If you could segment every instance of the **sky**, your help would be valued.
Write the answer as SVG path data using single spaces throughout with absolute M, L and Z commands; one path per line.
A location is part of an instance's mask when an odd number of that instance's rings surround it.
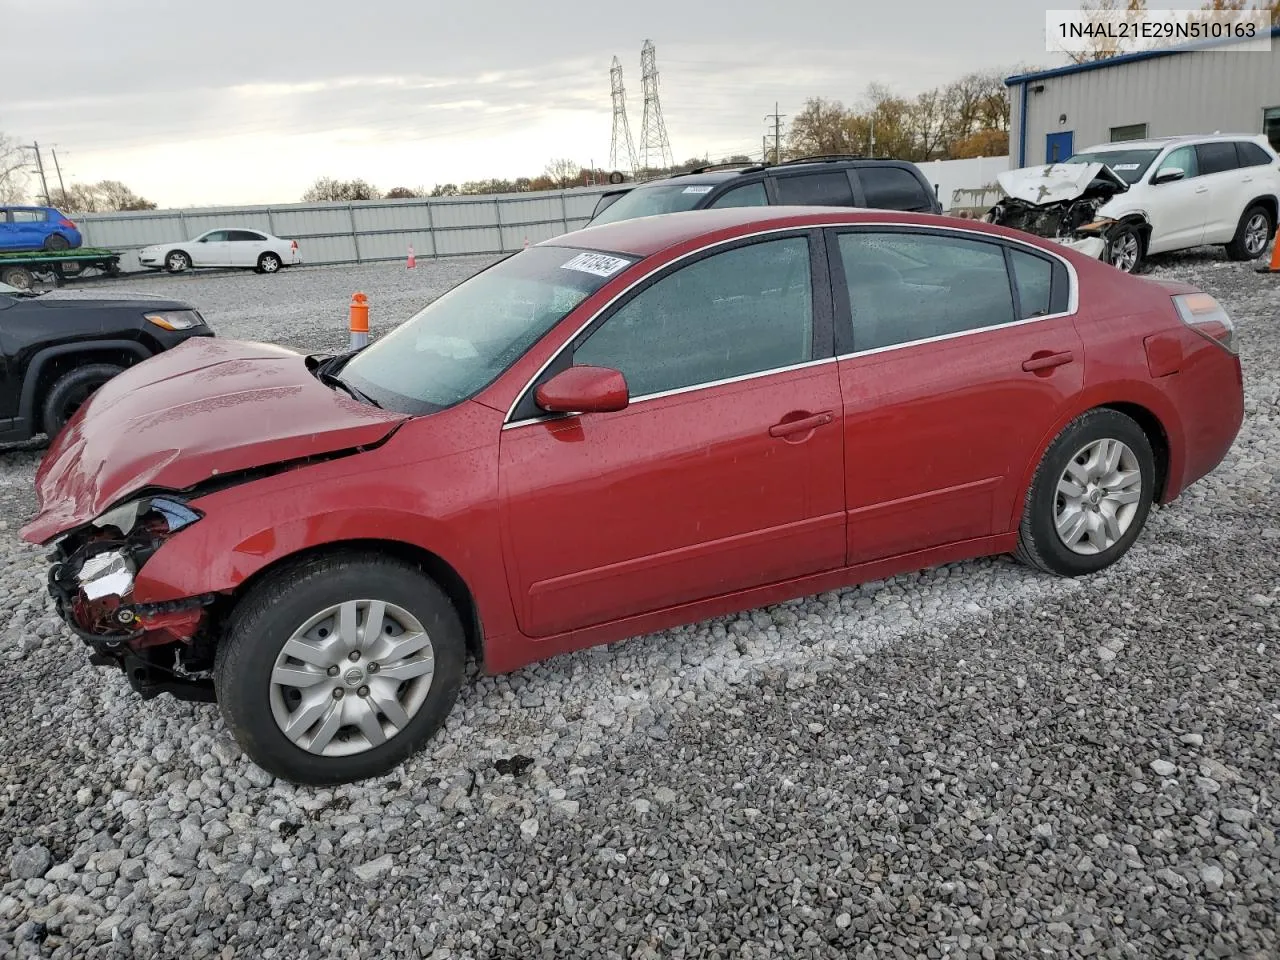
M 6 43 L 0 86 L 0 133 L 56 150 L 63 175 L 69 182 L 119 179 L 161 207 L 295 202 L 316 177 L 365 178 L 381 189 L 540 173 L 552 157 L 607 166 L 612 128 L 609 69 L 615 54 L 623 66 L 631 131 L 638 144 L 643 112 L 640 49 L 647 38 L 656 45 L 661 105 L 675 159 L 759 152 L 776 101 L 782 114 L 793 115 L 814 95 L 855 104 L 872 81 L 909 96 L 978 69 L 1059 65 L 1065 59 L 1044 50 L 1044 10 L 1072 5 L 1034 0 L 920 0 L 909 4 L 870 3 L 863 0 L 754 0 L 618 4 L 517 0 L 444 4 L 423 0 L 188 0 L 59 0 L 55 39 L 43 43 L 28 0 L 0 0 L 0 22 L 27 22 L 33 43 Z

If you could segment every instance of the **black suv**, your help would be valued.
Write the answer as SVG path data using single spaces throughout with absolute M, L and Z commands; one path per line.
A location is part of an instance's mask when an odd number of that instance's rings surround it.
M 808 205 L 877 208 L 939 214 L 943 211 L 934 189 L 913 162 L 840 155 L 802 158 L 771 165 L 764 164 L 711 165 L 658 180 L 631 185 L 603 193 L 587 226 L 665 213 L 708 208 L 775 205 Z
M 126 368 L 196 336 L 215 336 L 200 314 L 187 303 L 166 300 L 56 299 L 0 284 L 0 443 L 23 442 L 42 432 L 52 438 L 96 389 Z

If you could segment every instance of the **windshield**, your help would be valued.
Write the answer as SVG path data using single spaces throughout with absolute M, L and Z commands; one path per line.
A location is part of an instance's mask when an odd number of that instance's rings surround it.
M 1142 177 L 1160 151 L 1156 149 L 1133 149 L 1129 150 L 1108 150 L 1077 154 L 1063 162 L 1075 164 L 1101 163 L 1107 166 L 1128 184 L 1133 185 Z
M 638 187 L 625 194 L 609 206 L 590 222 L 592 226 L 635 218 L 689 210 L 714 189 L 715 184 L 691 184 L 679 183 L 659 186 Z
M 636 260 L 605 253 L 555 246 L 527 248 L 459 284 L 384 337 L 359 352 L 337 372 L 341 378 L 385 408 L 416 415 L 434 412 L 461 402 L 489 384 L 580 303 Z

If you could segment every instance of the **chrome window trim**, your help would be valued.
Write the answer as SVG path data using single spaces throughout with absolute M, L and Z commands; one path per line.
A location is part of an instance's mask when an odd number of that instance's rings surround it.
M 1067 311 L 968 330 L 820 359 L 632 398 L 628 406 L 663 397 L 701 390 L 843 360 L 963 337 L 980 333 L 1076 315 L 1079 307 L 1079 280 L 1074 265 L 1066 258 L 1052 251 L 1018 238 L 997 236 L 962 226 L 924 224 L 900 221 L 879 221 L 852 223 L 824 223 L 771 228 L 729 238 L 699 247 L 661 265 L 637 278 L 603 304 L 566 339 L 537 370 L 517 393 L 504 418 L 502 430 L 566 418 L 563 413 L 511 421 L 514 411 L 530 388 L 586 328 L 633 290 L 656 274 L 687 259 L 732 243 L 780 233 L 894 227 L 961 234 L 985 239 L 989 242 L 1018 244 L 1034 252 L 1051 257 L 1064 265 L 1067 271 L 1069 288 Z

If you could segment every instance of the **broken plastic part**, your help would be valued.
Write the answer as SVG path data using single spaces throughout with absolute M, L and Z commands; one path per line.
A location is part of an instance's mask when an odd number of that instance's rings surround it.
M 133 589 L 134 574 L 128 561 L 121 551 L 112 551 L 95 555 L 87 560 L 82 567 L 78 578 L 80 587 L 87 600 L 94 601 L 110 596 L 125 597 Z

